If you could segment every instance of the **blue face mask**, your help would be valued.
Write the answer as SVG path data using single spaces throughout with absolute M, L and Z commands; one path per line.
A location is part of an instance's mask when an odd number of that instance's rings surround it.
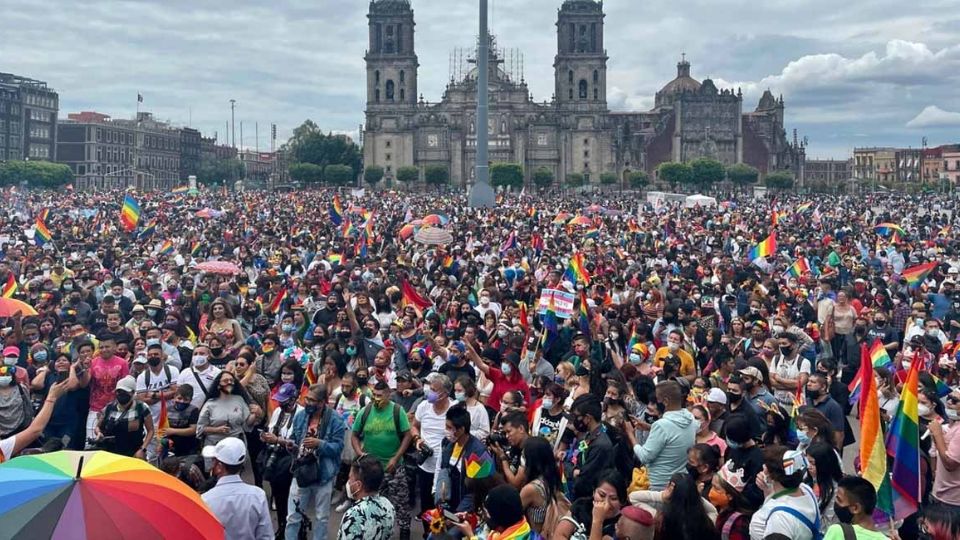
M 37 353 L 33 354 L 33 360 L 39 362 L 43 362 L 47 361 L 48 357 L 48 353 L 45 351 L 38 351 Z
M 808 433 L 802 430 L 798 430 L 797 435 L 800 446 L 807 446 L 811 443 L 811 438 Z
M 729 448 L 733 448 L 737 449 L 742 447 L 742 443 L 735 442 L 727 438 L 725 440 Z
M 348 356 L 352 356 L 356 355 L 356 347 L 351 346 L 346 348 L 346 353 Z

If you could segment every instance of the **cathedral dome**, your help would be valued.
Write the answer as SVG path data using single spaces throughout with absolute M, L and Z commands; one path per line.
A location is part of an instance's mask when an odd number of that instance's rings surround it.
M 685 92 L 695 92 L 699 91 L 702 84 L 690 76 L 690 63 L 683 58 L 677 65 L 678 73 L 676 78 L 665 85 L 655 96 L 655 107 L 671 106 L 676 101 L 676 97 Z

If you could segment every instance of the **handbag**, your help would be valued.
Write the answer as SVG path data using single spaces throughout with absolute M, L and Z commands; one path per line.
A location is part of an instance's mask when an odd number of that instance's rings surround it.
M 293 475 L 297 482 L 298 486 L 312 486 L 320 481 L 319 460 L 314 450 L 293 461 Z M 318 432 L 318 436 L 325 434 L 330 420 L 331 413 L 329 408 L 325 408 L 322 422 Z
M 417 465 L 423 465 L 428 459 L 434 455 L 432 448 L 425 444 L 422 444 L 419 448 L 414 451 L 413 457 Z

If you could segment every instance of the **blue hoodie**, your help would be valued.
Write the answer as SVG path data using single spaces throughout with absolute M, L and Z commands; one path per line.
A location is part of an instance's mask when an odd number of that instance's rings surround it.
M 696 432 L 695 417 L 686 409 L 665 412 L 661 419 L 653 423 L 648 437 L 643 445 L 638 444 L 634 446 L 635 455 L 647 468 L 649 480 L 649 489 L 653 491 L 660 491 L 664 489 L 673 473 L 683 470 L 687 463 L 687 452 L 695 443 Z

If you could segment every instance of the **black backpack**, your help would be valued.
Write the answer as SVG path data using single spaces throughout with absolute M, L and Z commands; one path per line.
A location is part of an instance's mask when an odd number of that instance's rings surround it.
M 373 404 L 369 403 L 364 408 L 360 418 L 359 429 L 355 431 L 359 437 L 363 437 L 363 431 L 367 421 L 372 411 Z M 395 428 L 398 438 L 402 438 L 403 431 L 401 430 L 400 417 L 400 412 L 401 408 L 398 404 L 391 402 L 393 409 L 393 416 Z

